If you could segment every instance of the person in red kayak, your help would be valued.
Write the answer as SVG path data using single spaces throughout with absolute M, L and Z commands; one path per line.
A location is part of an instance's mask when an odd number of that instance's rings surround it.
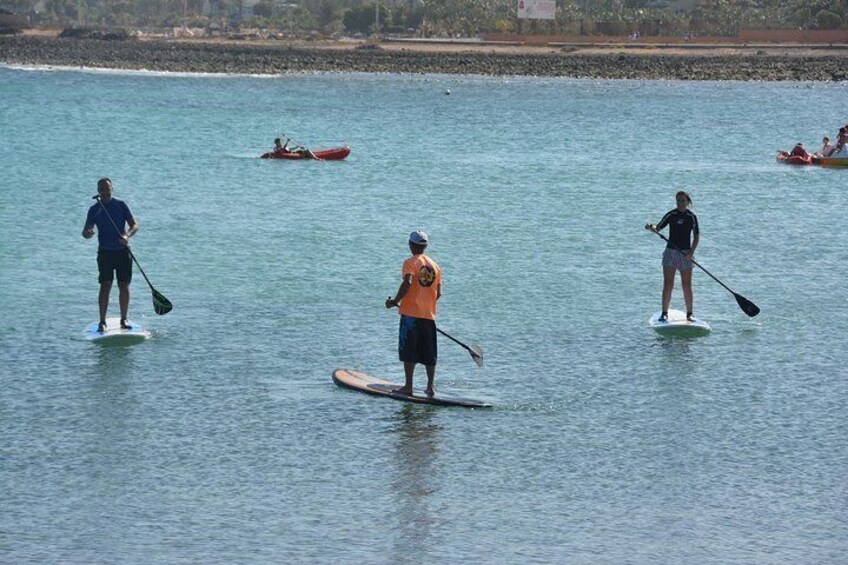
M 275 145 L 274 150 L 275 153 L 296 153 L 308 156 L 310 158 L 316 160 L 320 160 L 312 151 L 305 147 L 298 145 L 291 147 L 288 146 L 288 142 L 292 140 L 287 137 L 284 144 L 279 137 L 274 140 Z
M 434 381 L 437 361 L 437 347 L 436 316 L 437 302 L 441 296 L 442 271 L 436 262 L 424 253 L 430 241 L 427 233 L 419 230 L 410 234 L 408 243 L 412 256 L 404 261 L 402 269 L 402 282 L 394 298 L 387 299 L 385 303 L 386 308 L 399 307 L 400 315 L 398 350 L 400 361 L 404 362 L 405 384 L 396 391 L 410 396 L 413 392 L 413 377 L 416 364 L 424 364 L 427 375 L 427 383 L 426 394 L 432 397 L 435 393 Z
M 287 146 L 288 140 L 288 138 L 285 144 L 283 144 L 280 138 L 276 138 L 274 141 L 274 152 L 285 152 L 289 151 Z
M 793 156 L 799 156 L 803 158 L 809 158 L 809 154 L 803 146 L 803 144 L 798 142 L 788 155 Z

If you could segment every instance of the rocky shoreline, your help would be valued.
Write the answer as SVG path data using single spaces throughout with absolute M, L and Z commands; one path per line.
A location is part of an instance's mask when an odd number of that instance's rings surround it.
M 565 49 L 548 53 L 520 53 L 418 50 L 414 49 L 383 49 L 378 46 L 366 46 L 326 49 L 279 44 L 261 45 L 238 42 L 183 42 L 163 40 L 143 41 L 136 40 L 112 41 L 31 36 L 0 36 L 0 62 L 10 64 L 108 68 L 177 72 L 256 74 L 277 74 L 300 72 L 426 73 L 623 79 L 782 81 L 848 81 L 848 56 L 769 55 L 759 52 L 734 55 L 641 53 L 586 53 Z

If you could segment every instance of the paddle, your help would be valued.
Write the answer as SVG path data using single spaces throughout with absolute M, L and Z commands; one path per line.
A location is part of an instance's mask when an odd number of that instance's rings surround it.
M 482 357 L 483 353 L 481 347 L 476 345 L 469 346 L 458 340 L 447 333 L 440 328 L 436 327 L 437 331 L 467 350 L 476 364 L 481 368 L 483 361 Z M 391 296 L 386 300 L 386 307 L 390 308 L 398 305 L 396 302 L 395 304 Z
M 128 251 L 132 259 L 135 263 L 151 290 L 154 310 L 157 314 L 162 315 L 166 314 L 171 311 L 173 307 L 171 302 L 163 295 L 155 289 L 141 267 L 128 245 Z M 105 206 L 102 202 L 99 195 L 96 195 L 91 198 L 97 200 L 109 220 L 120 235 L 121 231 L 109 214 Z
M 483 353 L 482 350 L 479 346 L 475 345 L 468 346 L 437 327 L 437 331 L 446 337 L 458 344 L 469 352 L 472 358 L 478 367 L 482 367 L 483 360 L 482 357 Z
M 696 265 L 714 280 L 731 293 L 735 298 L 740 308 L 750 317 L 756 317 L 760 312 L 760 308 L 749 300 L 735 292 L 726 285 L 693 259 L 692 258 L 692 263 Z M 655 230 L 650 229 L 669 244 L 671 242 L 662 234 Z
M 299 152 L 299 150 L 304 150 L 309 157 L 315 160 L 324 161 L 324 159 L 318 157 L 309 149 L 305 147 L 305 146 L 294 140 L 285 134 L 281 134 L 286 138 L 286 142 L 283 146 L 287 146 L 288 142 L 291 141 L 297 145 L 293 148 L 289 148 L 286 150 L 293 153 L 295 152 Z

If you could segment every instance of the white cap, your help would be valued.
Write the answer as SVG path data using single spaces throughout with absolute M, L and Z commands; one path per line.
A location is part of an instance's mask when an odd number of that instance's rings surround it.
M 409 242 L 418 245 L 426 246 L 429 242 L 429 237 L 427 233 L 421 230 L 418 230 L 411 233 L 409 237 Z

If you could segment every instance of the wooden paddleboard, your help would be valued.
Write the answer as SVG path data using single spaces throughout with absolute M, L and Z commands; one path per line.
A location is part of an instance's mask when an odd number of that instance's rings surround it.
M 120 327 L 120 319 L 116 317 L 114 318 L 106 318 L 107 328 L 105 332 L 98 332 L 98 322 L 91 323 L 86 328 L 84 334 L 86 340 L 98 343 L 112 345 L 139 343 L 149 338 L 151 334 L 139 323 L 129 320 L 127 320 L 132 329 L 124 329 Z
M 668 310 L 668 320 L 664 322 L 659 321 L 662 312 L 657 312 L 649 319 L 649 325 L 660 334 L 671 336 L 692 337 L 708 334 L 711 330 L 709 324 L 702 320 L 696 318 L 691 321 L 687 320 L 685 312 L 677 310 Z
M 440 394 L 430 397 L 421 392 L 408 395 L 396 392 L 402 385 L 375 378 L 360 371 L 347 369 L 337 369 L 332 376 L 334 382 L 341 387 L 373 395 L 391 398 L 397 400 L 415 403 L 444 406 L 452 406 L 474 408 L 489 408 L 493 405 L 481 401 Z

